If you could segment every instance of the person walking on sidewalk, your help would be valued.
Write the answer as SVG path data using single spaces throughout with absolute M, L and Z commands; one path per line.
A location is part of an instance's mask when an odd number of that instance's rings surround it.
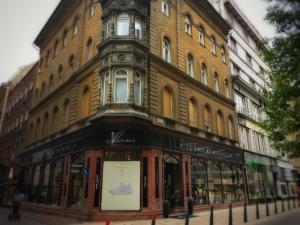
M 19 210 L 21 203 L 24 199 L 24 195 L 17 189 L 13 197 L 12 212 L 12 214 L 10 216 L 11 219 L 19 219 L 20 217 Z

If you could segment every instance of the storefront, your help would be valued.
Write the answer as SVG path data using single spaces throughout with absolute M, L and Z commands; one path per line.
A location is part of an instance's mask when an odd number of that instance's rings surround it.
M 297 181 L 293 175 L 292 172 L 294 168 L 293 165 L 287 162 L 279 160 L 276 161 L 276 162 L 279 173 L 278 172 L 278 177 L 276 185 L 277 185 L 278 193 L 278 197 L 283 198 L 285 198 L 295 196 L 295 192 L 297 184 L 296 183 Z
M 273 167 L 275 163 L 273 159 L 259 155 L 247 152 L 246 151 L 244 155 L 245 157 L 246 170 L 249 198 L 251 200 L 257 199 L 274 198 L 276 193 L 275 191 Z
M 243 201 L 245 197 L 244 187 L 243 154 L 239 149 L 225 145 L 173 133 L 161 133 L 157 130 L 116 129 L 102 132 L 83 132 L 72 137 L 66 137 L 62 139 L 37 148 L 27 152 L 22 155 L 24 174 L 23 190 L 28 196 L 29 202 L 51 205 L 64 210 L 73 210 L 89 209 L 89 213 L 100 216 L 106 213 L 125 211 L 139 213 L 162 212 L 163 200 L 169 200 L 171 208 L 186 208 L 188 199 L 193 199 L 196 205 L 215 204 Z M 84 175 L 82 169 L 87 168 L 88 173 Z

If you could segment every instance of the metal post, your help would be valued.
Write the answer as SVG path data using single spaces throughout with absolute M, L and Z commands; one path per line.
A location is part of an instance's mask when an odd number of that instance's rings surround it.
M 293 197 L 293 208 L 295 209 L 296 208 L 295 197 Z
M 282 203 L 282 212 L 286 212 L 285 211 L 284 199 L 283 198 L 281 199 Z
M 185 220 L 185 225 L 189 225 L 189 211 L 187 209 Z
M 260 219 L 259 207 L 258 200 L 256 200 L 256 219 Z
M 229 207 L 229 218 L 228 225 L 232 225 L 233 224 L 232 213 L 232 204 L 230 204 Z
M 267 217 L 270 216 L 269 208 L 268 199 L 266 199 L 266 215 Z
M 274 208 L 275 214 L 278 214 L 277 204 L 277 200 L 275 198 L 274 201 Z
M 210 215 L 210 225 L 214 225 L 214 211 L 213 213 L 214 208 L 212 204 L 211 206 Z
M 244 223 L 247 223 L 248 222 L 247 211 L 247 204 L 245 201 L 244 206 Z
M 288 210 L 291 210 L 290 199 L 290 197 L 288 197 Z

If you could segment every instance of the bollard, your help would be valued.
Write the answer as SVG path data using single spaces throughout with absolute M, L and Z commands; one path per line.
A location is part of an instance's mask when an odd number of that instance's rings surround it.
M 229 207 L 229 218 L 228 225 L 232 225 L 233 224 L 232 211 L 232 204 L 230 204 Z
M 268 199 L 266 199 L 266 216 L 269 217 L 270 216 L 269 209 Z
M 282 212 L 284 212 L 285 211 L 284 202 L 283 198 L 281 198 L 281 204 Z
M 290 197 L 288 197 L 288 210 L 291 210 L 290 199 Z
M 247 211 L 247 204 L 245 201 L 244 206 L 244 223 L 247 223 L 248 222 Z
M 189 213 L 188 209 L 186 214 L 185 221 L 185 225 L 189 225 Z
M 211 205 L 210 216 L 210 225 L 214 225 L 214 214 L 213 209 L 214 211 L 213 205 Z
M 155 225 L 156 223 L 156 214 L 154 212 L 152 215 L 152 220 L 151 225 Z
M 256 200 L 256 219 L 260 219 L 259 207 L 258 200 Z
M 106 222 L 105 220 L 105 225 L 110 225 L 110 221 L 108 219 Z
M 293 208 L 295 209 L 296 208 L 295 197 L 293 197 Z
M 278 214 L 277 203 L 276 197 L 274 200 L 274 210 L 275 214 Z

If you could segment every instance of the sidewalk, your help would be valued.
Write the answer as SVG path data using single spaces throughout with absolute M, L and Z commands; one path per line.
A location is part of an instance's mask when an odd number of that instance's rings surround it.
M 86 222 L 80 223 L 80 221 L 68 218 L 45 215 L 40 214 L 36 214 L 28 212 L 22 212 L 22 217 L 20 222 L 15 221 L 11 222 L 7 221 L 7 216 L 11 209 L 4 208 L 0 208 L 0 224 L 3 225 L 13 224 L 26 225 L 89 225 L 95 225 L 104 224 L 104 222 L 96 221 L 98 222 Z M 300 207 L 299 209 L 296 201 L 296 208 L 294 209 L 292 200 L 290 205 L 291 209 L 289 212 L 287 202 L 285 202 L 285 212 L 282 212 L 281 200 L 277 204 L 278 211 L 278 215 L 274 215 L 274 203 L 270 203 L 269 206 L 270 217 L 266 217 L 266 205 L 261 203 L 259 207 L 260 217 L 259 221 L 256 218 L 256 209 L 255 205 L 247 206 L 248 218 L 248 223 L 246 224 L 252 225 L 263 222 L 275 217 L 279 217 L 295 211 L 299 212 L 299 220 L 300 218 Z M 191 225 L 209 225 L 210 213 L 209 211 L 205 212 L 195 213 L 188 223 Z M 228 225 L 228 209 L 222 209 L 220 210 L 214 210 L 214 225 Z M 155 225 L 184 225 L 185 221 L 183 220 L 185 219 L 173 218 L 174 217 L 166 219 L 162 218 L 158 218 Z M 233 209 L 233 225 L 238 225 L 243 224 L 244 207 L 238 207 Z M 136 220 L 134 221 L 112 221 L 110 225 L 151 225 L 151 220 Z

